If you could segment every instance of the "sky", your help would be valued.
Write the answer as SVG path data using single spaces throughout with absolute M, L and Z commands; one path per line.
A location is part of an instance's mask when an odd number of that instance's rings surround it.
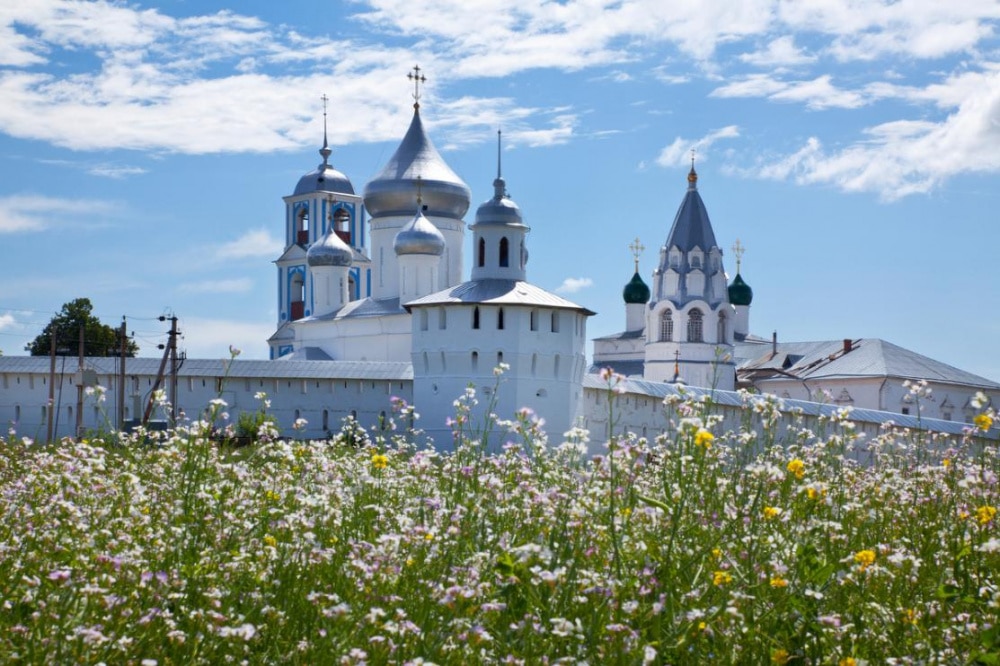
M 281 254 L 285 195 L 320 162 L 325 94 L 333 164 L 361 191 L 394 152 L 412 117 L 412 85 L 405 75 L 418 63 L 426 77 L 420 113 L 440 153 L 473 190 L 470 223 L 476 206 L 492 196 L 498 126 L 503 128 L 503 170 L 509 191 L 530 224 L 528 280 L 599 313 L 588 322 L 589 338 L 625 329 L 621 290 L 634 271 L 629 244 L 637 237 L 645 247 L 638 270 L 648 283 L 684 192 L 693 149 L 703 196 L 730 276 L 735 274 L 734 242 L 746 247 L 740 273 L 755 291 L 749 324 L 754 334 L 783 341 L 876 337 L 1000 382 L 1000 265 L 1000 48 L 997 0 L 698 0 L 431 0 L 95 2 L 36 0 L 0 3 L 0 351 L 18 356 L 66 301 L 88 296 L 102 321 L 116 326 L 124 315 L 143 356 L 157 356 L 169 326 L 157 317 L 178 316 L 182 348 L 191 358 L 225 358 L 232 344 L 247 358 L 264 358 L 277 323 L 276 258 Z

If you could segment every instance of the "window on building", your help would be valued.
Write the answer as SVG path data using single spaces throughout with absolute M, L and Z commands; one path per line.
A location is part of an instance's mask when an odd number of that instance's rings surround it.
M 478 371 L 478 361 L 479 357 L 478 352 L 474 351 L 471 354 L 471 368 L 473 372 Z
M 553 333 L 559 332 L 559 313 L 555 311 L 551 313 L 551 324 L 550 328 Z
M 499 366 L 502 362 L 503 364 L 503 352 L 498 350 L 497 355 L 497 366 Z
M 502 331 L 505 327 L 504 316 L 504 312 L 503 308 L 499 308 L 497 315 L 497 329 Z
M 478 267 L 483 267 L 485 264 L 485 256 L 486 248 L 485 239 L 480 238 L 478 243 L 477 264 Z
M 476 306 L 473 311 L 473 315 L 472 326 L 473 329 L 480 329 L 480 311 L 478 306 Z
M 662 342 L 667 342 L 672 341 L 673 335 L 673 324 L 672 311 L 669 309 L 665 309 L 660 316 L 660 327 L 659 340 Z
M 295 243 L 303 245 L 309 243 L 309 216 L 308 207 L 302 207 L 299 212 L 296 219 L 296 230 Z
M 428 311 L 423 307 L 420 311 L 420 331 L 428 331 Z
M 720 310 L 718 317 L 717 328 L 717 343 L 724 344 L 727 340 L 727 317 L 725 312 Z
M 500 241 L 499 246 L 499 267 L 509 267 L 509 243 L 507 238 L 503 237 Z
M 529 327 L 531 331 L 538 331 L 538 310 L 531 310 L 529 317 Z
M 447 309 L 443 307 L 439 309 L 439 313 L 438 322 L 439 329 L 444 330 L 447 326 Z
M 703 342 L 703 314 L 699 309 L 695 308 L 688 312 L 687 339 L 688 342 Z

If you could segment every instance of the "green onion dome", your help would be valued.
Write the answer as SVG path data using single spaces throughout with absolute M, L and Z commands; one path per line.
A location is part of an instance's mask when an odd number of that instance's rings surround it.
M 626 285 L 623 290 L 623 297 L 626 304 L 644 304 L 648 302 L 650 298 L 650 289 L 641 278 L 637 271 L 632 278 Z
M 749 306 L 753 298 L 753 292 L 750 286 L 744 281 L 738 272 L 733 281 L 728 287 L 728 293 L 730 304 L 738 306 Z

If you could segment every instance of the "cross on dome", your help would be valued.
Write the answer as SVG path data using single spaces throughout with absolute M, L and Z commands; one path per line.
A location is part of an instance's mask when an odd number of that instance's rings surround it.
M 632 243 L 627 246 L 631 251 L 633 255 L 635 266 L 635 272 L 638 273 L 639 267 L 639 259 L 640 255 L 645 248 L 645 246 L 641 244 L 640 240 L 637 236 Z
M 408 73 L 407 78 L 414 82 L 414 91 L 413 95 L 414 101 L 414 108 L 419 109 L 420 90 L 419 88 L 420 84 L 426 82 L 426 77 L 420 73 L 421 69 L 419 65 L 415 65 L 412 72 Z

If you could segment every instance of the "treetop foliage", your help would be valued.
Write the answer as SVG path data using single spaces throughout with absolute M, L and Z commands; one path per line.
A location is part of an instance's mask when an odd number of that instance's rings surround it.
M 120 332 L 117 328 L 101 323 L 99 319 L 92 314 L 93 306 L 89 298 L 78 298 L 63 305 L 61 311 L 53 317 L 43 330 L 25 349 L 33 356 L 49 355 L 54 336 L 56 349 L 55 354 L 59 356 L 77 356 L 79 349 L 79 339 L 81 326 L 84 332 L 84 356 L 117 356 L 121 348 Z M 129 338 L 124 345 L 127 357 L 134 357 L 138 351 L 138 346 Z

